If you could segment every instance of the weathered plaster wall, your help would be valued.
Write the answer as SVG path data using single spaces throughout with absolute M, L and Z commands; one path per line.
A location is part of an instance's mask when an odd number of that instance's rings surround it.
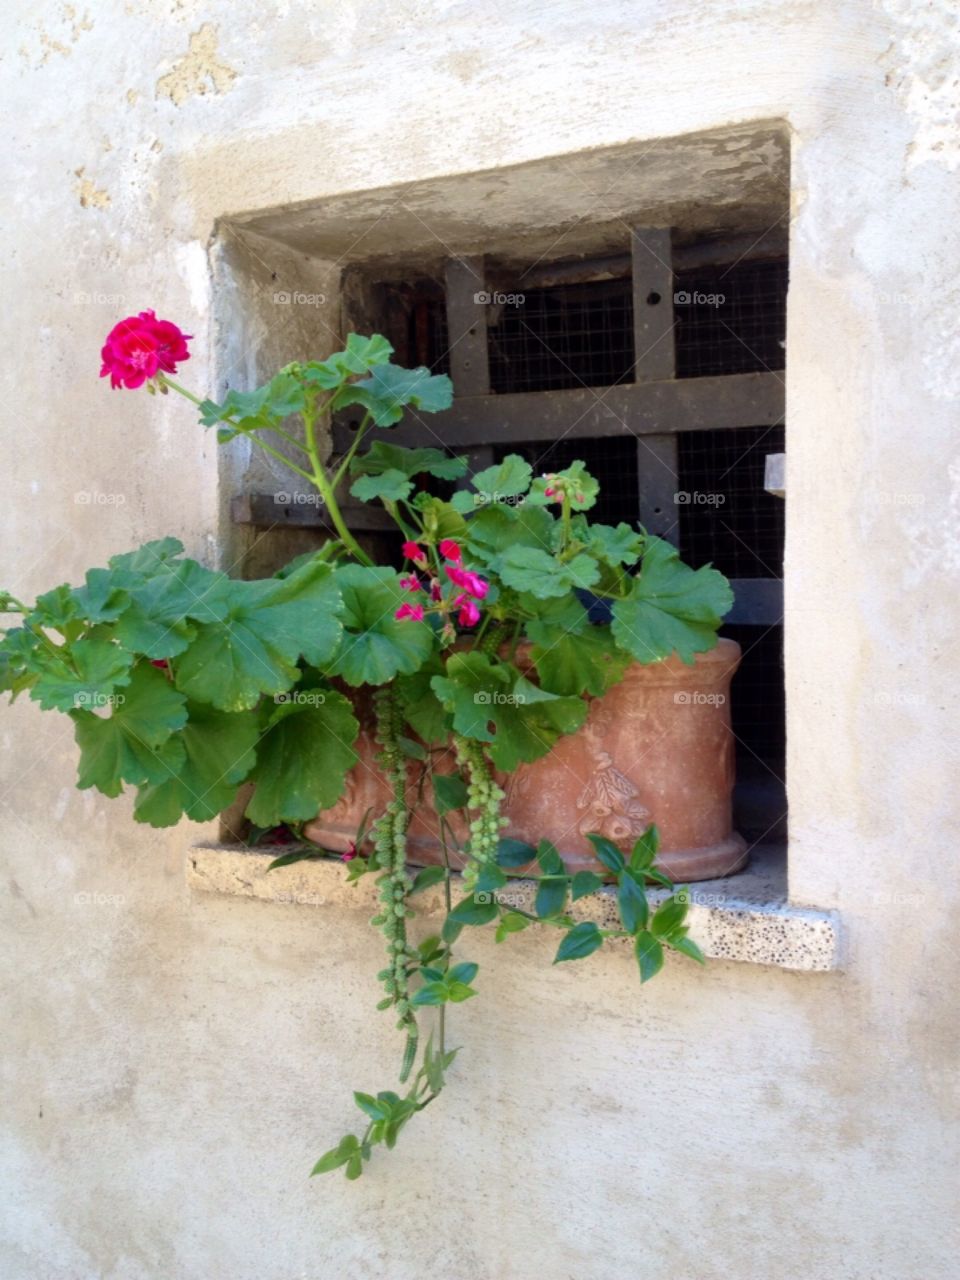
M 4 459 L 0 576 L 22 595 L 42 589 L 143 538 L 176 532 L 196 555 L 216 559 L 221 499 L 214 445 L 180 404 L 109 392 L 96 378 L 99 340 L 117 315 L 153 305 L 197 335 L 189 381 L 207 385 L 216 281 L 207 253 L 217 218 L 624 143 L 780 118 L 792 127 L 787 613 L 792 891 L 797 900 L 841 910 L 850 934 L 846 974 L 795 974 L 716 962 L 702 975 L 681 964 L 642 992 L 625 957 L 547 973 L 549 943 L 522 938 L 508 956 L 478 939 L 484 995 L 454 1019 L 464 1051 L 450 1091 L 358 1185 L 303 1179 L 312 1159 L 345 1124 L 351 1087 L 381 1088 L 393 1077 L 397 1044 L 370 1016 L 379 943 L 353 913 L 186 895 L 182 862 L 197 829 L 155 833 L 132 825 L 128 805 L 74 792 L 70 726 L 19 703 L 0 724 L 6 1014 L 0 1273 L 20 1280 L 389 1277 L 662 1276 L 942 1280 L 955 1274 L 956 944 L 958 510 L 957 30 L 953 5 L 892 0 L 720 3 L 349 3 L 316 5 L 215 0 L 68 7 L 18 3 L 5 28 Z M 215 368 L 293 357 L 321 315 L 289 318 L 275 334 L 230 329 Z

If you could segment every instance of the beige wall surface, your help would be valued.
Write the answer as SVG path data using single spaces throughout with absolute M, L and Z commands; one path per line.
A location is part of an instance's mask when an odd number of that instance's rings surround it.
M 185 377 L 197 389 L 251 376 L 262 358 L 293 359 L 307 329 L 257 330 L 212 248 L 217 220 L 407 183 L 760 121 L 786 121 L 792 142 L 788 392 L 787 656 L 791 891 L 795 901 L 839 910 L 849 941 L 845 972 L 813 975 L 714 961 L 703 974 L 682 960 L 642 991 L 622 954 L 550 971 L 550 940 L 518 939 L 510 952 L 478 937 L 482 997 L 453 1015 L 461 1055 L 448 1091 L 357 1184 L 304 1178 L 312 1161 L 350 1122 L 350 1089 L 390 1087 L 398 1044 L 372 1012 L 380 942 L 357 912 L 187 894 L 183 858 L 202 828 L 156 832 L 133 825 L 129 804 L 75 791 L 71 725 L 22 700 L 0 720 L 4 1024 L 0 1275 L 11 1280 L 252 1280 L 693 1277 L 697 1280 L 945 1280 L 956 1275 L 957 897 L 960 517 L 957 18 L 950 0 L 515 1 L 392 0 L 19 3 L 8 10 L 4 33 L 3 501 L 0 505 L 0 579 L 20 596 L 47 589 L 145 538 L 174 533 L 207 562 L 224 559 L 223 501 L 234 477 L 182 403 L 111 391 L 97 377 L 101 338 L 117 317 L 150 305 L 197 336 Z

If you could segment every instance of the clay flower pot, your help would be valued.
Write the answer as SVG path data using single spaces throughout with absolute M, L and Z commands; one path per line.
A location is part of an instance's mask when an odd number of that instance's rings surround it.
M 739 870 L 746 861 L 746 842 L 732 830 L 731 799 L 734 780 L 734 743 L 730 725 L 729 688 L 741 654 L 737 643 L 721 638 L 716 647 L 688 666 L 675 657 L 650 665 L 632 664 L 622 681 L 601 698 L 592 698 L 586 722 L 576 733 L 561 738 L 547 756 L 498 779 L 506 792 L 504 835 L 535 845 L 544 837 L 558 848 L 569 870 L 602 870 L 586 837 L 591 832 L 603 833 L 626 853 L 652 821 L 660 828 L 661 844 L 657 865 L 677 882 L 721 877 Z M 343 852 L 354 837 L 366 811 L 379 815 L 390 796 L 377 762 L 368 706 L 358 707 L 363 728 L 357 747 L 360 759 L 348 778 L 344 796 L 335 807 L 322 813 L 305 829 L 309 838 L 326 847 Z M 442 861 L 438 819 L 426 788 L 421 787 L 421 765 L 410 762 L 408 798 L 412 814 L 408 836 L 409 862 L 419 866 Z M 456 770 L 452 748 L 447 757 L 433 760 L 437 773 Z M 448 815 L 458 841 L 466 839 L 466 825 L 457 814 Z

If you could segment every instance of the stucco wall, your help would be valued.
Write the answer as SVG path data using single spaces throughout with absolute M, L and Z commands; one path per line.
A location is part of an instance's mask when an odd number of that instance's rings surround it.
M 60 4 L 19 2 L 5 28 L 4 459 L 0 577 L 21 596 L 43 589 L 140 540 L 172 532 L 210 562 L 219 555 L 223 494 L 214 446 L 180 404 L 111 392 L 96 378 L 101 337 L 117 316 L 152 305 L 197 336 L 189 381 L 204 387 L 214 349 L 253 369 L 263 334 L 216 333 L 210 246 L 216 219 L 364 189 L 754 121 L 785 119 L 793 136 L 788 402 L 787 655 L 791 890 L 797 901 L 840 909 L 850 938 L 844 974 L 800 974 L 715 962 L 703 975 L 682 962 L 641 992 L 627 956 L 550 971 L 548 942 L 523 936 L 508 954 L 479 938 L 483 996 L 453 1018 L 463 1052 L 448 1092 L 358 1184 L 304 1178 L 312 1159 L 347 1125 L 350 1089 L 389 1087 L 398 1045 L 371 1013 L 380 942 L 354 913 L 187 895 L 182 863 L 198 827 L 158 833 L 133 825 L 128 803 L 75 792 L 71 726 L 22 702 L 0 720 L 5 1012 L 1 1274 L 38 1280 L 390 1278 L 667 1276 L 943 1280 L 957 1273 L 950 1222 L 956 1194 L 956 876 L 960 456 L 956 428 L 960 384 L 956 13 L 948 2 L 766 3 L 294 3 Z

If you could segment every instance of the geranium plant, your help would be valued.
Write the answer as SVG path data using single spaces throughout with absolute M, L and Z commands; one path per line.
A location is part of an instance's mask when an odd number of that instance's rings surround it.
M 172 379 L 189 354 L 188 336 L 150 311 L 120 321 L 105 341 L 102 372 L 115 388 L 184 395 L 224 444 L 242 435 L 317 490 L 336 533 L 267 580 L 239 581 L 186 557 L 176 538 L 157 540 L 90 570 L 81 586 L 59 585 L 30 604 L 0 594 L 0 609 L 15 617 L 0 641 L 0 687 L 71 717 L 80 754 L 78 786 L 113 796 L 135 787 L 134 818 L 155 826 L 212 819 L 252 783 L 246 813 L 256 830 L 293 832 L 336 803 L 357 757 L 357 696 L 370 691 L 382 764 L 393 798 L 356 837 L 344 874 L 377 876 L 381 906 L 372 923 L 383 933 L 386 955 L 379 1008 L 391 1011 L 405 1037 L 398 1091 L 354 1094 L 363 1124 L 319 1160 L 314 1173 L 341 1167 L 354 1179 L 379 1143 L 392 1147 L 401 1128 L 439 1093 L 455 1052 L 446 1044 L 445 1008 L 474 996 L 478 965 L 455 954 L 464 928 L 493 924 L 498 942 L 535 924 L 558 930 L 557 963 L 587 957 L 609 939 L 630 940 L 644 982 L 659 972 L 666 948 L 703 960 L 685 925 L 686 899 L 655 866 L 658 836 L 653 826 L 627 851 L 597 833 L 589 838 L 618 895 L 619 928 L 572 919 L 570 904 L 602 885 L 590 870 L 569 875 L 557 849 L 544 839 L 537 848 L 501 838 L 503 793 L 496 776 L 538 759 L 585 721 L 589 697 L 605 695 L 632 662 L 653 663 L 676 653 L 687 662 L 711 647 L 732 595 L 721 573 L 683 565 L 674 547 L 636 527 L 590 522 L 599 486 L 580 461 L 555 474 L 536 476 L 518 455 L 467 478 L 467 461 L 440 448 L 401 449 L 385 435 L 411 409 L 420 414 L 446 409 L 453 399 L 449 378 L 397 367 L 384 337 L 350 334 L 344 349 L 324 359 L 290 364 L 253 392 L 231 391 L 221 404 L 194 395 Z M 348 480 L 355 499 L 382 504 L 403 536 L 402 565 L 375 565 L 348 528 L 335 495 Z M 406 855 L 411 770 L 432 797 L 446 865 L 409 872 Z M 412 898 L 425 887 L 443 882 L 448 910 L 440 934 L 414 938 Z M 356 405 L 363 414 L 345 457 L 324 460 L 325 429 L 333 412 Z M 509 871 L 536 864 L 538 884 L 532 912 L 498 901 Z M 469 817 L 469 840 L 458 845 L 448 816 L 461 808 Z M 672 890 L 654 912 L 647 900 L 650 881 Z M 319 854 L 300 844 L 272 866 Z M 606 602 L 605 620 L 593 620 L 589 605 Z

